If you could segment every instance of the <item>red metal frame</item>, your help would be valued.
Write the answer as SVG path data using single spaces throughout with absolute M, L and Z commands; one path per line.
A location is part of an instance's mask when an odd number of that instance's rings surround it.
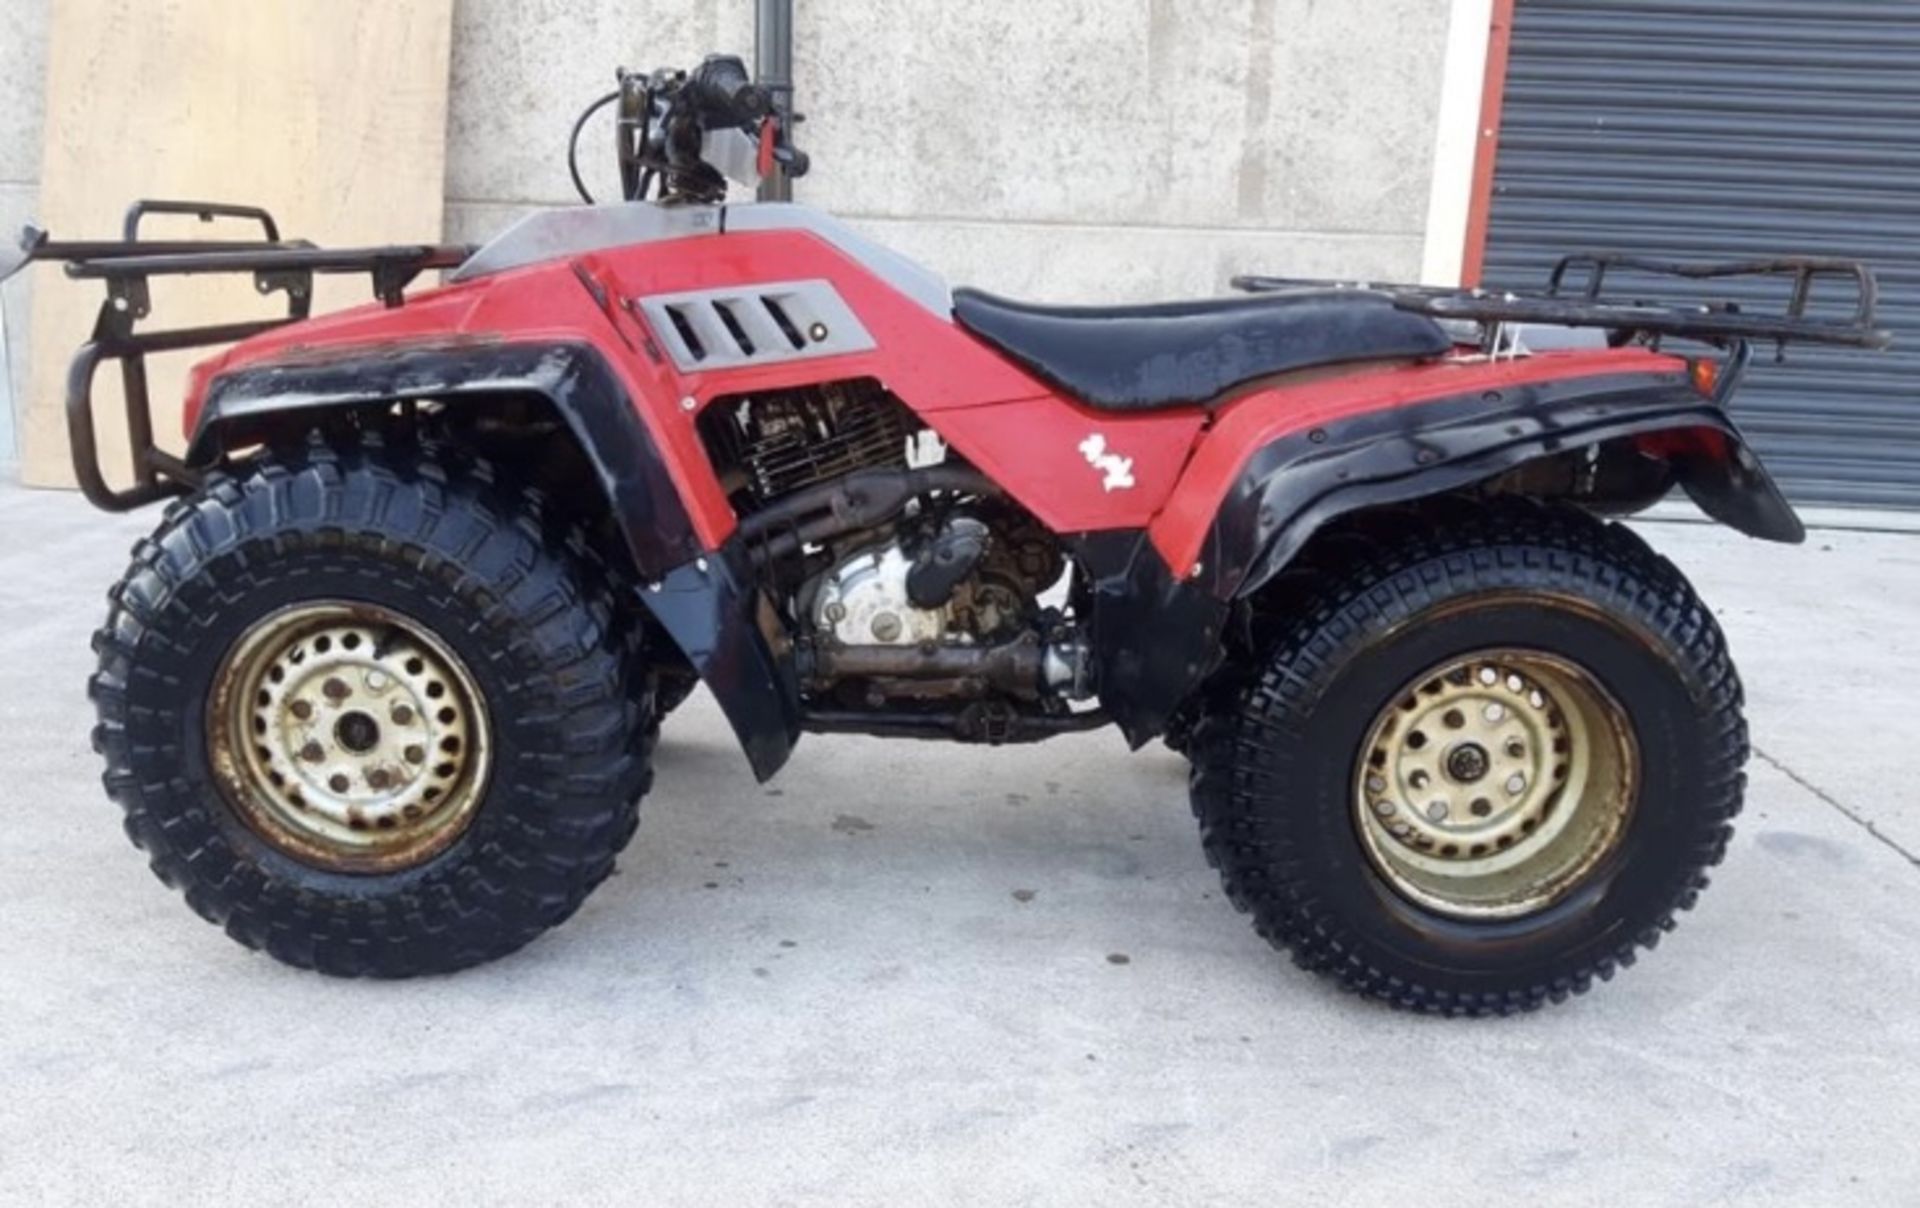
M 1685 371 L 1685 361 L 1636 349 L 1553 353 L 1505 362 L 1467 355 L 1415 366 L 1377 367 L 1253 391 L 1214 411 L 1193 407 L 1130 413 L 1096 411 L 1052 390 L 958 326 L 902 295 L 828 241 L 802 230 L 701 235 L 559 259 L 417 294 L 399 309 L 367 306 L 266 332 L 196 367 L 184 417 L 193 432 L 209 385 L 221 374 L 283 360 L 344 359 L 423 342 L 587 343 L 596 349 L 619 377 L 664 457 L 702 545 L 712 550 L 728 538 L 737 522 L 695 426 L 698 415 L 717 398 L 836 380 L 875 378 L 917 412 L 943 439 L 1058 533 L 1147 528 L 1153 545 L 1175 574 L 1188 574 L 1226 493 L 1251 456 L 1274 439 L 1359 414 L 1539 381 L 1613 373 Z M 631 299 L 657 294 L 816 278 L 830 282 L 874 338 L 874 348 L 858 353 L 682 374 L 664 354 Z M 1126 483 L 1115 483 L 1081 448 L 1097 436 L 1106 452 L 1129 461 Z
M 1516 0 L 1494 0 L 1490 27 L 1477 136 L 1472 186 L 1462 264 L 1461 285 L 1478 286 L 1483 275 L 1487 235 L 1504 104 L 1504 94 L 1510 56 L 1513 17 Z

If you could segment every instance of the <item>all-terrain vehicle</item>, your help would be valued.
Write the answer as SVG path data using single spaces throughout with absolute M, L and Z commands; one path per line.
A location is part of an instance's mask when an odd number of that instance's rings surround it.
M 1402 1007 L 1455 1014 L 1506 1013 L 1565 998 L 1630 962 L 1694 902 L 1741 806 L 1747 742 L 1740 687 L 1719 627 L 1678 570 L 1608 516 L 1636 512 L 1680 488 L 1710 515 L 1753 537 L 1792 542 L 1804 531 L 1726 411 L 1755 344 L 1878 345 L 1872 277 L 1856 263 L 1808 260 L 1687 267 L 1601 254 L 1568 258 L 1535 294 L 1251 278 L 1230 298 L 1112 307 L 1040 306 L 959 288 L 810 208 L 727 201 L 727 180 L 805 168 L 783 107 L 727 56 L 685 72 L 623 73 L 613 93 L 622 200 L 532 215 L 478 249 L 426 245 L 330 250 L 283 238 L 264 210 L 197 202 L 137 203 L 120 242 L 60 243 L 30 228 L 11 264 L 53 259 L 110 294 L 71 374 L 68 414 L 78 480 L 90 501 L 114 511 L 175 497 L 111 594 L 91 686 L 107 788 L 160 878 L 241 943 L 325 974 L 395 977 L 460 969 L 510 953 L 573 913 L 633 835 L 660 721 L 697 682 L 711 690 L 758 778 L 774 776 L 807 730 L 1013 744 L 1114 725 L 1134 748 L 1163 737 L 1191 761 L 1191 805 L 1230 899 L 1299 964 Z M 154 276 L 238 272 L 288 301 L 284 318 L 179 331 L 140 332 Z M 149 353 L 221 344 L 190 378 L 182 456 L 155 447 L 144 373 Z M 1624 273 L 1781 287 L 1780 305 L 1645 305 L 1608 288 Z M 110 486 L 96 448 L 91 383 L 108 360 L 123 374 L 134 482 Z M 158 212 L 258 223 L 259 240 L 142 240 L 141 220 Z M 315 273 L 367 274 L 375 302 L 310 318 Z

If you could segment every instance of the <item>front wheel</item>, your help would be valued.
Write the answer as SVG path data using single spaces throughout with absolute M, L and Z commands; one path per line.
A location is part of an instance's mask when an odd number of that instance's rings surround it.
M 1706 883 L 1705 869 L 1720 860 L 1741 802 L 1747 745 L 1739 685 L 1718 626 L 1678 572 L 1626 530 L 1565 510 L 1511 503 L 1465 512 L 1440 529 L 1410 521 L 1395 536 L 1338 543 L 1341 560 L 1314 568 L 1251 674 L 1211 701 L 1195 737 L 1192 792 L 1205 843 L 1232 900 L 1301 965 L 1404 1008 L 1450 1014 L 1512 1013 L 1582 992 L 1651 946 Z
M 296 456 L 263 460 L 174 506 L 156 534 L 140 544 L 95 643 L 100 665 L 89 686 L 100 716 L 94 743 L 107 760 L 106 784 L 157 875 L 236 940 L 297 966 L 332 974 L 394 977 L 458 969 L 506 954 L 573 914 L 635 830 L 637 801 L 648 783 L 649 699 L 620 641 L 605 586 L 578 533 L 541 519 L 538 497 L 497 484 L 483 463 L 444 467 L 416 452 L 411 458 L 315 446 Z

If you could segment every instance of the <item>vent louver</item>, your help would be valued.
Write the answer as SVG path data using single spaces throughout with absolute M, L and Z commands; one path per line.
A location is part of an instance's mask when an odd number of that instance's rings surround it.
M 636 301 L 660 341 L 682 371 L 743 366 L 847 354 L 873 349 L 875 342 L 829 282 L 817 280 L 641 297 Z

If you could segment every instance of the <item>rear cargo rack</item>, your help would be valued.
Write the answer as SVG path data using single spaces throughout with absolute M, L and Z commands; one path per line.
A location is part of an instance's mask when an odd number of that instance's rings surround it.
M 32 261 L 63 262 L 69 278 L 104 280 L 107 292 L 90 340 L 77 351 L 68 373 L 65 407 L 76 481 L 89 502 L 107 511 L 124 511 L 191 489 L 201 481 L 199 472 L 155 446 L 145 361 L 146 355 L 231 343 L 310 317 L 314 274 L 368 274 L 374 296 L 389 308 L 402 305 L 404 289 L 424 271 L 456 267 L 472 253 L 470 246 L 419 244 L 324 250 L 305 240 L 284 240 L 272 215 L 258 207 L 199 201 L 141 200 L 128 207 L 120 241 L 57 241 L 32 226 L 24 228 L 17 248 L 0 252 L 0 281 Z M 154 277 L 251 272 L 258 293 L 286 292 L 286 315 L 250 321 L 140 333 L 133 326 L 151 312 L 149 280 Z M 134 484 L 123 491 L 109 487 L 100 466 L 92 410 L 92 385 L 101 363 L 120 361 Z M 207 223 L 219 217 L 258 223 L 262 238 L 247 240 L 142 240 L 141 220 L 153 214 L 191 215 Z
M 1500 327 L 1527 324 L 1606 330 L 1615 344 L 1674 337 L 1730 349 L 1744 364 L 1749 344 L 1774 342 L 1782 352 L 1789 343 L 1804 343 L 1880 349 L 1890 345 L 1890 335 L 1876 326 L 1877 286 L 1872 271 L 1858 261 L 1806 257 L 1715 263 L 1680 263 L 1612 253 L 1583 253 L 1562 258 L 1551 272 L 1544 293 L 1389 284 L 1379 285 L 1261 276 L 1235 276 L 1233 287 L 1253 293 L 1309 287 L 1357 288 L 1385 294 L 1398 308 L 1440 319 L 1476 322 L 1488 330 L 1488 348 L 1501 347 Z M 1640 301 L 1607 293 L 1608 276 L 1616 270 L 1690 282 L 1791 283 L 1790 296 L 1779 310 L 1745 310 L 1738 301 L 1710 300 L 1681 305 Z M 1815 303 L 1839 304 L 1847 313 L 1834 319 L 1809 314 Z

